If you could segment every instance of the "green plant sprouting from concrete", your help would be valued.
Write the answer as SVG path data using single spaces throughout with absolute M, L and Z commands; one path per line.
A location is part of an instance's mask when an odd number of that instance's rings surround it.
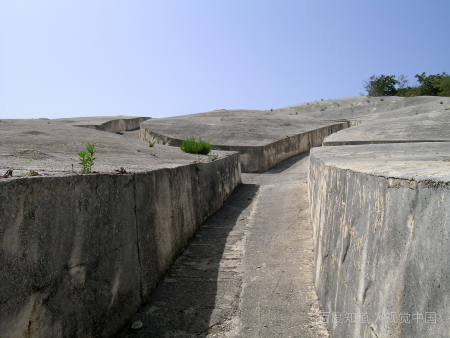
M 198 142 L 194 136 L 190 136 L 187 140 L 183 141 L 181 146 L 181 150 L 187 153 L 198 154 L 203 154 L 207 155 L 212 149 L 212 146 L 210 145 L 210 141 L 205 141 L 200 138 L 199 138 Z
M 216 160 L 219 156 L 218 154 L 213 154 L 215 153 L 208 155 L 208 161 L 211 162 Z
M 153 147 L 155 145 L 155 141 L 151 142 L 153 141 L 148 141 L 148 143 L 149 147 Z
M 78 154 L 80 162 L 79 163 L 82 167 L 81 173 L 83 174 L 92 172 L 91 171 L 91 169 L 94 164 L 95 157 L 92 156 L 95 154 L 94 145 L 89 143 L 86 146 L 87 153 L 86 151 L 80 151 Z

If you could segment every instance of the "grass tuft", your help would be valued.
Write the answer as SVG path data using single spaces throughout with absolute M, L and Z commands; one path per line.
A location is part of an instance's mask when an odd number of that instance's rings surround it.
M 198 154 L 203 154 L 207 155 L 212 149 L 212 146 L 210 145 L 210 141 L 205 141 L 200 138 L 199 138 L 198 142 L 194 136 L 190 136 L 187 140 L 183 141 L 181 146 L 181 150 L 187 153 Z

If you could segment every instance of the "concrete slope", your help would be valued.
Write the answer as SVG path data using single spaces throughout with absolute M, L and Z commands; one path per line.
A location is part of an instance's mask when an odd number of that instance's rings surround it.
M 446 97 L 427 96 L 413 97 L 399 97 L 395 96 L 387 97 L 370 97 L 360 96 L 340 99 L 319 101 L 311 102 L 285 108 L 275 110 L 278 114 L 288 115 L 299 114 L 296 116 L 309 117 L 320 119 L 334 120 L 343 121 L 341 120 L 349 121 L 353 124 L 357 124 L 369 121 L 386 120 L 393 118 L 412 116 L 419 114 L 437 111 L 444 111 L 450 109 L 450 98 Z
M 41 120 L 3 120 L 0 124 L 0 170 L 6 175 L 0 177 L 0 276 L 2 283 L 0 298 L 0 332 L 2 337 L 109 337 L 116 333 L 150 296 L 155 287 L 205 219 L 221 208 L 225 199 L 240 182 L 239 154 L 219 151 L 219 160 L 208 162 L 207 157 L 183 153 L 180 149 L 156 145 L 151 149 L 145 141 L 127 139 L 118 135 Z M 79 175 L 77 152 L 84 149 L 86 142 L 94 143 L 97 151 L 93 169 L 98 173 Z
M 264 172 L 283 160 L 321 144 L 324 137 L 350 126 L 370 121 L 387 120 L 394 118 L 412 116 L 433 112 L 441 112 L 450 109 L 450 98 L 425 96 L 408 98 L 398 97 L 377 97 L 369 98 L 360 96 L 341 99 L 310 102 L 290 107 L 262 111 L 252 110 L 218 110 L 210 112 L 161 119 L 149 120 L 142 124 L 140 138 L 144 140 L 151 140 L 163 144 L 179 146 L 183 140 L 191 136 L 200 137 L 210 141 L 216 149 L 240 151 L 241 156 L 242 172 Z
M 307 155 L 299 155 L 284 162 L 264 174 L 243 174 L 243 183 L 228 199 L 221 210 L 206 221 L 186 250 L 175 263 L 170 272 L 156 290 L 149 303 L 141 309 L 118 337 L 307 337 L 328 337 L 327 327 L 321 321 L 319 302 L 313 284 L 313 249 L 312 232 L 306 196 Z M 133 324 L 137 327 L 142 326 L 139 330 L 132 330 Z
M 239 151 L 241 156 L 241 164 L 243 172 L 261 172 L 266 171 L 282 161 L 288 158 L 308 150 L 312 147 L 320 145 L 325 137 L 341 129 L 346 128 L 348 124 L 344 122 L 330 121 L 292 115 L 281 115 L 275 112 L 267 111 L 235 110 L 231 111 L 222 110 L 211 112 L 160 119 L 154 119 L 142 122 L 140 139 L 156 141 L 157 143 L 175 146 L 180 146 L 183 140 L 191 136 L 199 137 L 205 140 L 209 140 L 215 149 Z
M 45 120 L 1 120 L 0 125 L 1 140 L 0 155 L 0 169 L 6 170 L 10 168 L 14 168 L 14 176 L 26 176 L 32 170 L 45 174 L 68 174 L 80 171 L 79 158 L 77 154 L 82 150 L 86 150 L 85 146 L 88 142 L 95 145 L 95 163 L 92 170 L 104 173 L 114 173 L 122 167 L 131 172 L 144 172 L 155 169 L 191 164 L 195 161 L 207 162 L 207 156 L 183 153 L 179 148 L 161 146 L 157 144 L 153 147 L 149 147 L 148 142 L 126 138 L 110 133 L 106 133 L 91 129 L 80 128 Z M 221 157 L 227 156 L 231 152 L 218 152 Z
M 388 120 L 384 119 L 365 123 L 351 128 L 343 132 L 338 132 L 326 138 L 323 143 L 324 146 L 365 144 L 386 143 L 432 142 L 450 142 L 450 111 L 443 111 L 439 112 L 424 113 L 407 117 L 393 118 Z

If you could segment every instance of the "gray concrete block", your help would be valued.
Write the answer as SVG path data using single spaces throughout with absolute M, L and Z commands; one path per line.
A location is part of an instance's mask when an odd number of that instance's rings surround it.
M 417 143 L 405 144 L 346 146 L 316 148 L 310 153 L 309 194 L 315 241 L 315 281 L 318 293 L 325 311 L 329 313 L 329 327 L 332 337 L 447 337 L 449 332 L 450 268 L 447 263 L 450 231 L 447 225 L 450 206 L 449 174 L 450 170 L 447 158 L 450 154 L 449 143 Z M 367 314 L 367 318 L 357 317 L 355 323 L 344 323 L 332 322 L 332 314 Z M 426 314 L 436 317 L 436 323 L 426 323 Z M 401 323 L 400 313 L 408 318 L 409 323 Z M 396 317 L 396 323 L 391 322 L 392 312 Z

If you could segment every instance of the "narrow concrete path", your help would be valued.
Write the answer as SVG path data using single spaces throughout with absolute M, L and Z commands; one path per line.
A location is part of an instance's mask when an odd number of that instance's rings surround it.
M 326 325 L 321 322 L 319 303 L 313 282 L 313 244 L 306 183 L 309 159 L 308 154 L 301 154 L 282 163 L 266 173 L 258 174 L 243 174 L 243 183 L 228 199 L 221 210 L 207 220 L 185 251 L 177 260 L 164 280 L 155 291 L 149 304 L 142 308 L 118 337 L 325 337 L 329 337 Z M 135 330 L 130 326 L 142 322 L 142 328 Z

